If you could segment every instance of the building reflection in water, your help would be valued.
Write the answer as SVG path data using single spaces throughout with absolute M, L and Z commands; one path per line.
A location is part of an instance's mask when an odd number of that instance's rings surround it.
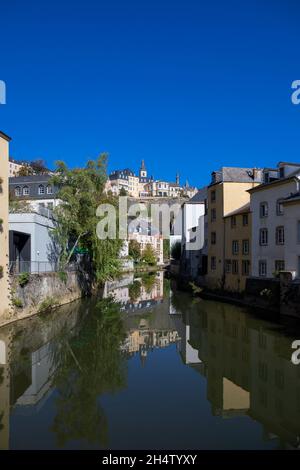
M 207 398 L 211 405 L 212 414 L 227 418 L 246 415 L 263 424 L 263 439 L 277 439 L 279 447 L 300 448 L 300 366 L 295 366 L 291 361 L 291 344 L 295 337 L 300 337 L 299 326 L 293 325 L 293 336 L 291 336 L 287 326 L 272 323 L 259 319 L 240 308 L 226 304 L 202 301 L 190 303 L 182 294 L 172 296 L 170 311 L 180 335 L 182 347 L 181 352 L 186 363 L 195 366 L 198 360 L 201 365 L 196 368 L 207 380 Z
M 0 449 L 10 448 L 11 436 L 20 433 L 19 442 L 23 443 L 20 431 L 12 425 L 10 430 L 10 414 L 27 415 L 30 429 L 30 420 L 51 402 L 56 416 L 46 425 L 56 437 L 58 447 L 63 447 L 69 442 L 83 439 L 99 447 L 107 447 L 109 443 L 109 420 L 99 401 L 100 396 L 119 392 L 127 388 L 127 366 L 129 358 L 139 355 L 143 366 L 152 351 L 176 344 L 174 354 L 180 354 L 182 362 L 206 379 L 206 395 L 211 407 L 211 413 L 221 419 L 247 416 L 263 425 L 263 440 L 274 439 L 276 447 L 299 448 L 300 424 L 300 367 L 291 363 L 291 343 L 296 337 L 300 338 L 300 331 L 293 327 L 291 336 L 288 326 L 267 322 L 235 306 L 192 299 L 189 295 L 168 290 L 168 281 L 159 273 L 147 278 L 124 278 L 105 287 L 105 299 L 98 304 L 89 301 L 74 303 L 46 316 L 39 316 L 0 329 Z M 186 387 L 193 386 L 187 381 Z M 111 298 L 120 303 L 111 302 Z

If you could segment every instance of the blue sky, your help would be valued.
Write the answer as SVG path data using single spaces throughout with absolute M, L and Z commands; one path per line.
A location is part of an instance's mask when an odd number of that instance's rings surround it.
M 211 172 L 221 166 L 272 166 L 280 160 L 299 161 L 300 123 L 300 106 L 291 105 L 291 82 L 300 78 L 300 3 L 296 0 L 88 0 L 26 0 L 2 0 L 1 5 L 1 45 L 0 78 L 7 83 L 7 104 L 0 107 L 0 129 L 12 136 L 11 155 L 19 159 L 45 158 L 50 167 L 58 159 L 62 159 L 72 166 L 80 166 L 103 151 L 110 152 L 109 168 L 130 167 L 137 171 L 141 158 L 145 159 L 150 174 L 157 178 L 174 179 L 176 171 L 180 172 L 181 180 L 199 186 L 208 182 Z

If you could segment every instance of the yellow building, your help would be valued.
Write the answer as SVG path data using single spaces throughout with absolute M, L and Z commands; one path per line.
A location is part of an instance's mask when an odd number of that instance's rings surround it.
M 225 259 L 224 288 L 229 291 L 243 291 L 245 288 L 247 276 L 250 276 L 251 266 L 251 223 L 250 202 L 243 207 L 229 214 L 224 218 L 225 230 Z
M 5 134 L 0 131 L 0 224 L 1 222 L 0 231 L 0 317 L 6 314 L 9 308 L 9 283 L 8 276 L 9 254 L 9 228 L 8 224 L 9 204 L 9 189 L 8 185 L 9 163 L 9 143 L 11 139 Z
M 239 209 L 244 208 L 250 201 L 250 196 L 247 191 L 261 183 L 262 179 L 262 170 L 250 168 L 235 168 L 223 167 L 220 171 L 212 173 L 212 182 L 208 189 L 208 196 L 207 200 L 208 210 L 207 228 L 208 244 L 208 269 L 206 279 L 207 287 L 214 289 L 226 289 L 226 271 L 225 260 L 232 248 L 232 239 L 226 240 L 226 235 L 225 231 L 226 223 L 226 217 Z M 249 228 L 243 227 L 240 234 L 236 228 L 234 240 L 243 240 L 245 229 L 248 235 Z M 229 284 L 232 291 L 242 284 L 228 277 L 227 289 Z M 249 246 L 251 245 L 250 236 L 249 234 Z M 242 219 L 244 214 L 240 214 Z M 232 260 L 232 256 L 227 258 Z M 239 259 L 240 264 L 242 259 Z

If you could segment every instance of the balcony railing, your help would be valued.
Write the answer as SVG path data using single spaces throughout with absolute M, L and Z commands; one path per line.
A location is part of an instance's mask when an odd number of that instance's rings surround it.
M 10 267 L 9 271 L 10 275 L 16 275 L 21 273 L 38 274 L 54 272 L 58 272 L 60 270 L 58 262 L 40 261 L 10 261 Z M 79 266 L 77 262 L 69 263 L 69 264 L 64 270 L 68 272 L 73 272 L 77 271 Z

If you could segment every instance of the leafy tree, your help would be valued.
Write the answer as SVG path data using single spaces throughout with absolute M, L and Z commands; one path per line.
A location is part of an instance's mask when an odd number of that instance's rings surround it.
M 178 241 L 174 243 L 171 248 L 171 256 L 174 260 L 179 261 L 181 258 L 181 243 L 182 242 Z
M 152 265 L 156 265 L 157 263 L 157 259 L 156 254 L 151 244 L 146 244 L 142 254 L 142 260 L 147 264 L 151 266 Z
M 18 172 L 17 176 L 28 176 L 33 175 L 33 169 L 28 165 L 22 165 Z
M 106 177 L 106 167 L 107 155 L 102 153 L 96 161 L 89 161 L 85 168 L 69 169 L 64 162 L 57 162 L 57 169 L 51 182 L 59 188 L 57 197 L 63 202 L 54 209 L 57 221 L 57 226 L 54 230 L 54 236 L 61 248 L 60 259 L 60 264 L 62 272 L 71 259 L 77 246 L 88 251 L 92 273 L 97 282 L 102 282 L 118 274 L 120 269 L 119 253 L 123 243 L 121 240 L 108 238 L 104 240 L 98 238 L 96 230 L 99 219 L 96 214 L 99 204 L 108 203 L 116 205 L 116 199 L 107 196 L 104 192 Z
M 164 239 L 163 242 L 163 254 L 164 260 L 169 260 L 170 258 L 170 240 L 168 239 Z
M 128 193 L 123 186 L 120 190 L 120 196 L 127 196 L 128 194 Z
M 49 171 L 46 166 L 46 162 L 44 160 L 40 159 L 37 159 L 31 162 L 30 163 L 30 167 L 32 168 L 33 172 L 33 174 L 48 174 L 49 172 Z
M 140 244 L 136 241 L 138 240 L 130 240 L 129 243 L 129 256 L 131 256 L 135 262 L 138 262 L 140 260 L 141 256 L 141 251 Z

